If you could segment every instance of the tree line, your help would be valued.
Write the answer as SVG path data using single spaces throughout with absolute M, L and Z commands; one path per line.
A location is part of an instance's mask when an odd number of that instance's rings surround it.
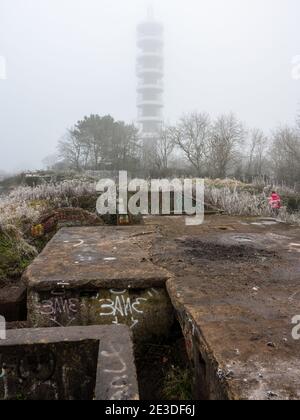
M 219 116 L 213 120 L 207 113 L 194 112 L 182 116 L 175 125 L 163 127 L 161 131 L 153 141 L 145 147 L 138 130 L 133 124 L 127 124 L 121 121 L 116 121 L 110 116 L 91 115 L 78 122 L 59 142 L 58 149 L 59 165 L 77 171 L 88 170 L 116 170 L 143 171 L 154 176 L 169 176 L 179 174 L 216 178 L 223 178 L 231 176 L 249 181 L 255 177 L 271 177 L 280 182 L 284 182 L 290 185 L 300 184 L 300 118 L 296 121 L 294 126 L 282 126 L 277 128 L 268 136 L 260 129 L 247 129 L 243 123 L 232 113 Z
M 139 166 L 140 158 L 140 150 L 138 136 L 138 131 L 133 124 L 130 125 L 120 121 L 116 121 L 110 116 L 91 115 L 79 121 L 74 127 L 68 130 L 65 136 L 59 141 L 58 148 L 58 156 L 63 164 L 67 167 L 78 171 L 90 169 L 94 170 L 109 169 L 113 169 L 118 170 L 122 169 L 133 170 Z

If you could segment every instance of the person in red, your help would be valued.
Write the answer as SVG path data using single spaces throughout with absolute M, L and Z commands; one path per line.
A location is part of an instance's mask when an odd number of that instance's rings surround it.
M 281 197 L 274 191 L 273 191 L 270 198 L 269 199 L 269 203 L 275 216 L 278 216 L 279 212 L 281 208 Z

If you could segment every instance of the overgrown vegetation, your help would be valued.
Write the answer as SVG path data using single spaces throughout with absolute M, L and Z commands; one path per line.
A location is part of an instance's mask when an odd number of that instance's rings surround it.
M 19 279 L 23 272 L 31 262 L 33 258 L 37 255 L 37 250 L 26 241 L 19 230 L 15 227 L 7 224 L 5 228 L 0 227 L 0 287 L 5 284 L 7 280 L 19 280 Z
M 163 397 L 167 400 L 188 401 L 192 400 L 192 388 L 191 371 L 188 369 L 184 369 L 180 367 L 171 366 L 168 372 L 164 381 L 163 392 Z
M 31 227 L 38 222 L 42 215 L 46 214 L 57 208 L 68 207 L 73 207 L 87 209 L 94 212 L 96 203 L 95 186 L 93 182 L 75 180 L 58 183 L 43 184 L 35 187 L 27 187 L 21 186 L 15 189 L 10 194 L 0 198 L 0 286 L 9 280 L 19 279 L 23 272 L 37 254 L 45 245 L 52 235 L 45 236 L 44 238 L 33 238 L 31 235 Z
M 31 238 L 31 227 L 38 222 L 42 215 L 46 214 L 58 208 L 73 207 L 95 212 L 97 196 L 94 182 L 90 180 L 72 180 L 55 183 L 44 183 L 35 187 L 23 186 L 16 187 L 10 194 L 0 198 L 0 280 L 17 278 L 36 255 L 37 251 L 41 250 L 49 238 Z M 263 179 L 256 179 L 254 183 L 248 184 L 232 179 L 206 179 L 205 198 L 206 203 L 230 215 L 270 217 L 272 213 L 268 203 L 268 198 L 272 190 L 276 189 L 282 196 L 284 205 L 279 217 L 283 221 L 294 224 L 300 224 L 300 215 L 299 210 L 300 196 L 295 190 L 283 185 L 275 185 L 266 183 Z
M 295 190 L 283 185 L 278 185 L 266 182 L 262 179 L 257 179 L 251 184 L 247 184 L 231 179 L 218 180 L 205 179 L 205 202 L 210 205 L 221 210 L 230 215 L 237 216 L 272 217 L 274 216 L 269 205 L 268 199 L 272 191 L 275 190 L 281 195 L 283 202 L 283 207 L 280 212 L 279 218 L 284 222 L 296 224 L 300 224 L 300 208 L 297 203 L 299 202 L 300 194 Z

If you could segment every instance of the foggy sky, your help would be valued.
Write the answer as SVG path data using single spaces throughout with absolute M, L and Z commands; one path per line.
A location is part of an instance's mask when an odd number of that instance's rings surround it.
M 0 170 L 10 170 L 40 168 L 42 159 L 55 151 L 58 140 L 77 120 L 90 113 L 109 114 L 116 118 L 130 122 L 136 120 L 136 25 L 145 18 L 149 1 L 139 0 L 0 0 L 0 55 L 5 57 L 7 65 L 7 80 L 0 80 Z M 214 116 L 220 113 L 232 111 L 249 126 L 264 129 L 267 134 L 280 123 L 293 123 L 299 106 L 300 98 L 300 81 L 292 79 L 292 58 L 300 55 L 300 0 L 154 0 L 155 16 L 165 24 L 165 121 L 172 123 L 183 113 L 196 110 L 209 112 Z

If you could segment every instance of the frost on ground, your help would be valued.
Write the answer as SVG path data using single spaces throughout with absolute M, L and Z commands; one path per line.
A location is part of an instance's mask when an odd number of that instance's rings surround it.
M 14 190 L 8 195 L 0 197 L 0 287 L 10 280 L 19 279 L 22 273 L 37 254 L 38 250 L 45 244 L 38 241 L 34 241 L 30 234 L 30 229 L 39 219 L 42 215 L 47 213 L 56 208 L 67 207 L 78 207 L 83 208 L 90 207 L 95 210 L 95 183 L 76 181 L 67 181 L 57 184 L 46 184 L 34 187 L 19 187 Z
M 259 185 L 255 183 L 251 184 L 244 184 L 240 182 L 231 180 L 205 180 L 205 202 L 210 205 L 224 212 L 229 215 L 235 216 L 256 217 L 275 217 L 269 205 L 268 198 L 273 190 L 277 191 L 283 198 L 283 205 L 278 218 L 283 222 L 295 224 L 300 224 L 300 212 L 294 212 L 292 213 L 287 210 L 285 197 L 293 198 L 297 197 L 297 193 L 293 190 L 284 186 L 261 184 Z
M 21 186 L 15 189 L 8 195 L 0 197 L 0 245 L 1 249 L 0 264 L 0 278 L 9 277 L 20 274 L 36 254 L 35 246 L 39 251 L 41 245 L 32 239 L 30 235 L 30 227 L 38 221 L 41 216 L 57 208 L 74 207 L 95 212 L 97 196 L 95 182 L 77 180 L 39 185 L 35 187 L 27 187 Z M 250 184 L 245 184 L 235 180 L 205 180 L 205 202 L 210 205 L 232 216 L 272 217 L 273 215 L 268 203 L 268 198 L 272 190 L 275 189 L 284 196 L 292 196 L 296 194 L 293 190 L 280 186 L 274 186 Z M 282 221 L 293 224 L 300 224 L 300 212 L 291 213 L 285 206 L 281 211 L 279 217 Z

